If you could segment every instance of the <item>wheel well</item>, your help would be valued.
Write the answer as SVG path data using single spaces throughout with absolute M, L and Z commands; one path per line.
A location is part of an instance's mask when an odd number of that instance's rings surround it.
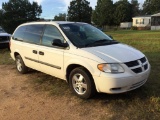
M 15 59 L 17 55 L 18 55 L 20 54 L 16 52 L 14 54 Z
M 83 66 L 76 64 L 72 64 L 68 66 L 66 72 L 66 76 L 68 84 L 69 82 L 69 76 L 72 70 L 78 67 L 82 67 L 87 71 L 89 76 L 92 78 L 93 78 L 89 70 Z

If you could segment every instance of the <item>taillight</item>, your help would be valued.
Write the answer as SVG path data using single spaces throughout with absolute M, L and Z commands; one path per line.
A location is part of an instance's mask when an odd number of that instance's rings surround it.
M 9 37 L 9 48 L 11 48 L 11 37 Z
M 11 47 L 11 41 L 9 41 L 9 47 Z

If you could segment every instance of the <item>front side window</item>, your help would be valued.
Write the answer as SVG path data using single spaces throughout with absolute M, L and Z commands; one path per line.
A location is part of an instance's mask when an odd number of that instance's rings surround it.
M 41 38 L 44 27 L 44 25 L 39 24 L 41 25 L 35 24 L 37 25 L 27 25 L 26 27 L 26 31 L 24 33 L 24 42 L 32 43 L 36 44 L 40 44 L 40 38 Z
M 53 46 L 52 43 L 54 40 L 58 39 L 62 41 L 63 43 L 64 41 L 64 39 L 61 33 L 60 32 L 55 26 L 51 25 L 46 25 L 42 39 L 42 45 L 47 46 Z

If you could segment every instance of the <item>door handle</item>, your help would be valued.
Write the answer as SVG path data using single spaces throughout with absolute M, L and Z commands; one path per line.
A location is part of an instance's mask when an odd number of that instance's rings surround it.
M 44 52 L 40 51 L 39 50 L 39 55 L 44 55 Z
M 37 54 L 37 51 L 35 50 L 31 51 L 35 54 Z

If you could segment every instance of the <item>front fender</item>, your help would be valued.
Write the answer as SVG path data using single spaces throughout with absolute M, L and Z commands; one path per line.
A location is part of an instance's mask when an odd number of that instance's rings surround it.
M 74 64 L 82 66 L 88 70 L 91 74 L 92 76 L 96 75 L 94 76 L 100 76 L 100 72 L 97 67 L 98 64 L 99 63 L 92 60 L 85 58 L 81 59 L 71 59 L 67 61 L 64 62 L 64 70 L 66 71 L 68 66 Z

